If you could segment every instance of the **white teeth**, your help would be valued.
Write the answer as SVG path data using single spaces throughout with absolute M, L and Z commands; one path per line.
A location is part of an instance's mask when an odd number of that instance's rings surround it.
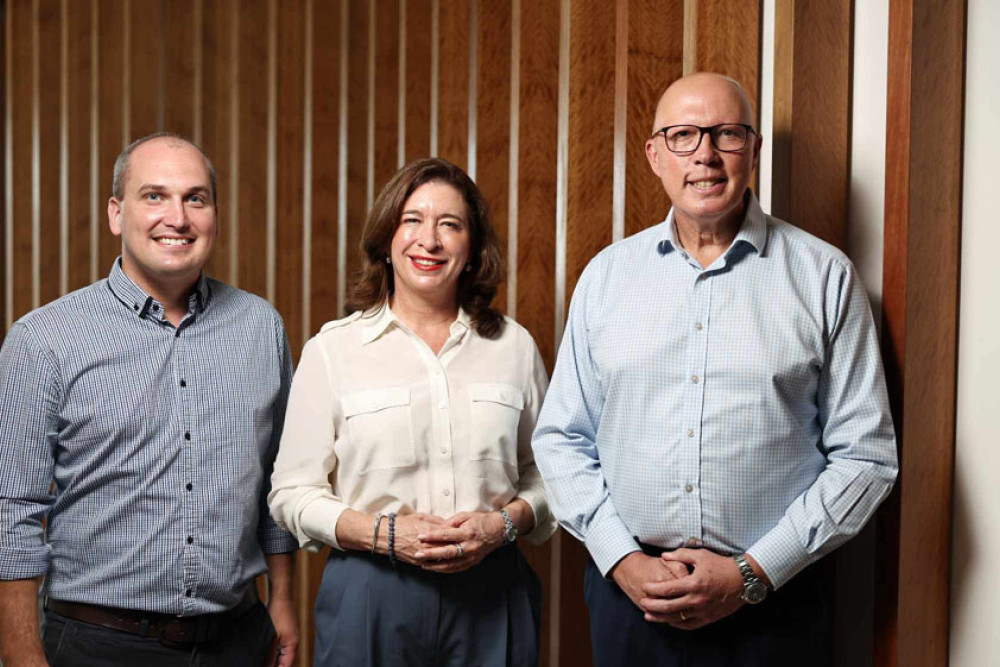
M 164 245 L 177 246 L 190 244 L 192 241 L 191 239 L 169 238 L 157 238 L 157 242 Z
M 691 182 L 691 185 L 697 189 L 709 189 L 721 181 L 713 180 L 702 180 L 698 181 Z
M 442 261 L 429 260 L 417 258 L 412 258 L 414 262 L 420 265 L 427 266 L 433 266 L 445 263 Z

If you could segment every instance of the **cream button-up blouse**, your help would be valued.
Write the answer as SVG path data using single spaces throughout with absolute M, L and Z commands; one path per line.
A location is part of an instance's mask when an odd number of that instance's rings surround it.
M 272 516 L 307 549 L 316 550 L 324 543 L 339 549 L 335 525 L 346 508 L 364 512 L 428 513 L 447 518 L 460 511 L 493 511 L 520 497 L 533 508 L 536 526 L 525 538 L 538 544 L 556 530 L 529 442 L 548 382 L 545 368 L 530 333 L 508 317 L 499 337 L 489 340 L 478 335 L 461 309 L 438 356 L 385 306 L 367 318 L 358 313 L 329 323 L 305 345 L 291 389 L 285 423 L 268 499 Z

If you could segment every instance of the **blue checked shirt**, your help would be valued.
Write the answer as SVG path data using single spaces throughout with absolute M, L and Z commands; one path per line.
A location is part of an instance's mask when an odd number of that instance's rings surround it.
M 549 392 L 538 419 L 533 445 L 554 513 L 567 530 L 584 543 L 603 575 L 642 542 L 668 548 L 697 545 L 724 554 L 750 552 L 776 587 L 859 531 L 891 488 L 897 472 L 895 440 L 886 397 L 877 337 L 863 285 L 849 260 L 837 249 L 782 221 L 764 215 L 751 192 L 745 219 L 731 247 L 705 270 L 679 245 L 671 211 L 665 222 L 605 249 L 589 264 L 577 285 Z
M 281 318 L 264 300 L 202 276 L 190 298 L 188 313 L 176 329 L 166 320 L 162 305 L 139 289 L 122 271 L 118 260 L 108 278 L 66 296 L 25 316 L 12 327 L 0 352 L 0 579 L 22 579 L 47 574 L 44 592 L 57 599 L 187 616 L 221 611 L 235 606 L 254 577 L 266 570 L 264 554 L 294 551 L 297 541 L 273 523 L 265 507 L 268 481 L 280 434 L 291 375 L 291 361 Z M 46 534 L 41 521 L 48 516 Z

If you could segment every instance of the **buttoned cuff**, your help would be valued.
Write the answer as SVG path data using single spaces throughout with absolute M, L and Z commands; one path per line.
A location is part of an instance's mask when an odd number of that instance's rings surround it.
M 747 551 L 761 567 L 775 589 L 780 588 L 799 572 L 818 559 L 819 555 L 808 552 L 802 546 L 793 527 L 786 520 L 782 520 L 779 524 L 763 536 Z
M 317 552 L 324 544 L 328 544 L 337 550 L 344 551 L 336 537 L 336 525 L 340 517 L 347 508 L 343 503 L 327 498 L 314 499 L 299 515 L 299 542 L 301 547 L 311 552 Z
M 299 548 L 295 537 L 272 522 L 272 525 L 267 526 L 260 534 L 259 541 L 262 550 L 265 555 L 268 555 L 293 552 Z
M 617 514 L 613 511 L 606 516 L 591 523 L 585 538 L 585 545 L 602 575 L 606 577 L 611 569 L 623 558 L 630 553 L 642 550 Z
M 32 579 L 46 574 L 49 568 L 51 549 L 48 545 L 41 545 L 37 548 L 7 547 L 0 547 L 0 580 L 11 580 Z

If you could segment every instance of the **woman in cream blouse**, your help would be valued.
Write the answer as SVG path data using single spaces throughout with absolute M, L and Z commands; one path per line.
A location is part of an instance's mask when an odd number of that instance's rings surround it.
M 441 159 L 425 159 L 408 164 L 388 183 L 375 201 L 362 235 L 362 269 L 351 293 L 352 316 L 326 324 L 304 347 L 292 387 L 269 499 L 271 514 L 309 550 L 332 545 L 316 604 L 315 665 L 537 665 L 541 585 L 514 543 L 519 536 L 538 544 L 556 529 L 529 443 L 547 383 L 547 375 L 530 333 L 490 307 L 502 274 L 502 262 L 487 208 L 477 187 L 461 169 Z

